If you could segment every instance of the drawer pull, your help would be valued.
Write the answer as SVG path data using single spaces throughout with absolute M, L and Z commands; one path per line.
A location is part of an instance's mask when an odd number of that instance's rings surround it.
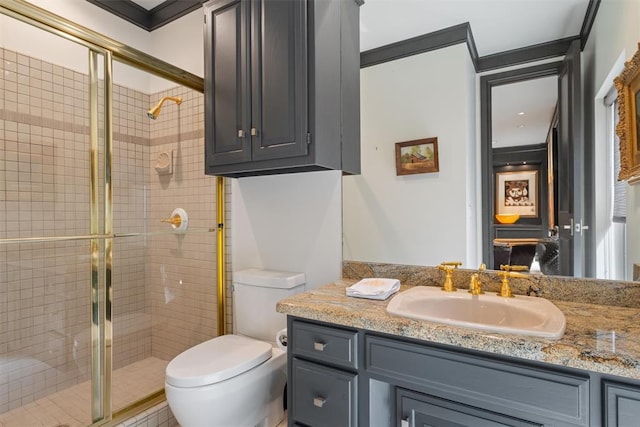
M 314 342 L 314 350 L 322 352 L 326 348 L 327 344 L 322 342 Z
M 313 403 L 315 407 L 321 408 L 325 405 L 326 401 L 326 399 L 321 397 L 316 397 L 313 399 Z
M 406 418 L 401 420 L 401 427 L 408 427 L 410 426 L 409 419 L 410 418 Z

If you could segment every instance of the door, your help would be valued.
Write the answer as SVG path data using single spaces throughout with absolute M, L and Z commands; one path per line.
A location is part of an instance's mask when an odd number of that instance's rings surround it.
M 584 233 L 587 228 L 583 223 L 584 213 L 584 153 L 582 92 L 580 62 L 580 41 L 576 40 L 571 45 L 567 53 L 559 74 L 558 95 L 558 166 L 556 178 L 557 184 L 557 200 L 559 235 L 559 266 L 561 275 L 582 277 L 584 273 Z
M 252 160 L 264 160 L 306 155 L 308 151 L 307 142 L 308 120 L 308 68 L 307 29 L 307 2 L 298 0 L 275 1 L 255 0 L 251 2 L 251 123 L 250 134 L 252 150 Z
M 205 106 L 205 157 L 207 166 L 230 164 L 251 161 L 251 152 L 249 133 L 250 121 L 249 112 L 249 88 L 247 32 L 249 15 L 246 2 L 239 0 L 221 0 L 207 3 L 204 7 L 205 13 Z

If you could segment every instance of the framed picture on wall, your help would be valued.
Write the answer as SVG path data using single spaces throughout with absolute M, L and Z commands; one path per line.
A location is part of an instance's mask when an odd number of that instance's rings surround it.
M 397 143 L 395 144 L 396 160 L 396 167 L 397 175 L 404 175 L 437 172 L 439 171 L 438 152 L 438 144 L 437 137 L 421 139 Z
M 528 170 L 524 171 L 518 171 L 496 172 L 496 206 L 495 213 L 507 215 L 510 214 L 518 214 L 522 217 L 535 218 L 539 217 L 539 203 L 538 199 L 539 177 L 538 170 Z

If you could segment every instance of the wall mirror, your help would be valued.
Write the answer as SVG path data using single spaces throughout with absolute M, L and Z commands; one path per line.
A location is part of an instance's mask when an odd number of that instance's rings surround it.
M 441 170 L 436 174 L 397 178 L 391 150 L 392 143 L 412 138 L 397 137 L 406 129 L 398 124 L 422 125 L 426 117 L 433 122 L 424 126 L 424 136 L 432 136 L 428 128 L 438 117 L 439 108 L 433 107 L 413 117 L 411 108 L 421 108 L 417 101 L 406 107 L 407 95 L 428 99 L 431 93 L 438 90 L 437 82 L 414 96 L 411 83 L 387 82 L 394 73 L 404 69 L 392 62 L 385 67 L 373 67 L 364 73 L 364 81 L 376 90 L 363 91 L 363 175 L 343 180 L 343 255 L 345 260 L 417 265 L 434 265 L 441 261 L 462 260 L 466 268 L 475 268 L 476 258 L 497 269 L 502 262 L 495 262 L 494 239 L 506 239 L 507 246 L 515 239 L 530 239 L 535 250 L 540 242 L 548 244 L 549 230 L 557 230 L 558 258 L 563 254 L 561 244 L 571 251 L 582 244 L 577 257 L 570 251 L 565 258 L 574 270 L 563 271 L 553 264 L 553 248 L 548 254 L 546 244 L 538 255 L 548 260 L 544 274 L 596 277 L 583 266 L 595 263 L 595 254 L 586 248 L 592 230 L 585 231 L 593 214 L 586 209 L 593 201 L 579 200 L 579 195 L 592 193 L 589 181 L 594 180 L 585 157 L 583 144 L 569 145 L 572 139 L 584 139 L 584 122 L 568 107 L 583 106 L 582 90 L 575 90 L 570 77 L 580 76 L 579 64 L 570 65 L 577 57 L 575 51 L 567 53 L 565 60 L 484 74 L 479 77 L 479 99 L 474 85 L 461 95 L 465 105 L 479 101 L 477 110 L 466 123 L 464 113 L 444 123 L 465 123 L 445 128 L 459 141 L 467 136 L 480 158 L 478 168 L 473 171 L 451 161 L 451 152 L 447 153 L 447 144 L 454 140 L 450 134 L 442 138 Z M 495 220 L 497 187 L 502 189 L 504 205 L 507 186 L 520 194 L 534 192 L 533 213 L 522 212 L 515 224 L 502 224 Z M 465 169 L 476 183 L 455 181 L 456 189 L 472 189 L 480 180 L 477 205 L 461 203 L 444 183 L 453 183 L 452 174 Z M 530 130 L 537 129 L 537 135 L 523 140 L 517 135 L 520 121 Z M 543 98 L 542 107 L 529 106 L 523 90 Z M 469 224 L 464 222 L 470 214 L 482 213 L 477 223 L 478 231 L 468 232 Z M 454 105 L 446 105 L 446 114 L 458 113 L 461 109 Z M 533 261 L 508 260 L 509 264 L 529 264 Z M 476 251 L 465 259 L 464 246 Z M 422 65 L 416 56 L 414 66 Z M 480 135 L 473 129 L 480 124 Z M 458 251 L 454 259 L 448 254 Z M 383 118 L 389 122 L 379 126 Z M 408 114 L 413 121 L 404 120 Z M 429 233 L 419 234 L 427 228 Z

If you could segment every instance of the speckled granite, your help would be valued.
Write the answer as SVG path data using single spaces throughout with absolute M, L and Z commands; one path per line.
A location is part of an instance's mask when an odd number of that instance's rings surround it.
M 277 311 L 285 314 L 342 325 L 481 351 L 592 371 L 629 378 L 640 379 L 640 309 L 583 302 L 564 301 L 548 297 L 564 312 L 567 322 L 565 337 L 557 341 L 506 334 L 496 334 L 392 316 L 386 313 L 386 307 L 389 300 L 381 301 L 347 297 L 344 288 L 356 282 L 358 278 L 342 280 L 280 301 L 277 305 Z M 397 277 L 402 281 L 401 292 L 415 285 L 429 285 L 441 280 L 441 271 L 426 271 L 422 268 L 410 269 L 385 269 L 383 274 L 378 271 L 365 270 L 359 264 L 353 268 L 365 277 Z M 545 287 L 544 283 L 537 282 L 547 295 L 556 295 L 555 290 Z
M 538 274 L 531 274 L 526 278 L 514 278 L 510 280 L 513 294 L 524 295 L 533 291 L 536 295 L 552 300 L 578 302 L 636 308 L 640 308 L 640 282 L 622 281 L 608 281 L 596 279 L 577 278 L 556 276 L 546 276 Z M 444 279 L 444 273 L 436 268 L 431 267 L 344 261 L 342 278 L 359 280 L 363 278 L 376 277 L 395 278 L 407 285 L 441 286 Z M 500 278 L 497 272 L 488 270 L 480 273 L 480 280 L 485 291 L 498 292 L 500 285 Z M 478 270 L 456 269 L 453 274 L 453 280 L 456 287 L 466 289 L 472 274 Z

